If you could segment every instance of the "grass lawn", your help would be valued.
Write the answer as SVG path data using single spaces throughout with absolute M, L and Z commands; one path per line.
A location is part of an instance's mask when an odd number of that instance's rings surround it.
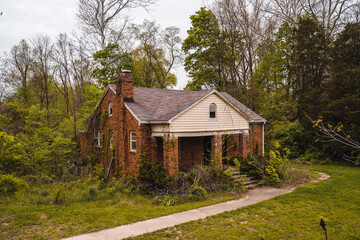
M 109 197 L 106 193 L 99 194 L 95 200 L 80 201 L 81 197 L 81 192 L 79 187 L 67 188 L 66 193 L 69 199 L 64 204 L 58 205 L 50 203 L 54 198 L 54 193 L 57 190 L 49 190 L 49 187 L 58 188 L 57 184 L 40 187 L 32 187 L 1 203 L 0 204 L 0 239 L 57 239 L 117 226 L 138 221 L 170 214 L 204 206 L 236 198 L 240 196 L 239 194 L 214 194 L 207 200 L 199 202 L 180 202 L 178 205 L 169 207 L 163 206 L 157 204 L 154 197 L 147 197 L 137 194 L 129 194 L 116 192 L 114 196 Z
M 298 188 L 292 193 L 280 196 L 267 201 L 233 211 L 206 218 L 206 219 L 187 223 L 174 227 L 141 236 L 135 239 L 254 239 L 258 240 L 263 239 L 267 240 L 270 239 L 307 239 L 311 240 L 318 239 L 325 239 L 324 232 L 320 225 L 320 218 L 323 217 L 327 225 L 328 235 L 329 239 L 334 239 L 338 240 L 342 239 L 351 240 L 360 239 L 360 167 L 331 166 L 309 166 L 309 168 L 327 173 L 332 177 L 327 180 L 315 183 L 311 183 Z

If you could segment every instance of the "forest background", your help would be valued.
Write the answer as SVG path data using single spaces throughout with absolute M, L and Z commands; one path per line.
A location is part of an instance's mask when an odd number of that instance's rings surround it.
M 280 143 L 282 153 L 294 159 L 311 162 L 348 161 L 358 164 L 360 156 L 359 140 L 360 136 L 360 3 L 349 0 L 326 1 L 322 0 L 216 0 L 210 5 L 200 9 L 190 17 L 192 25 L 185 40 L 180 38 L 179 28 L 172 26 L 163 29 L 155 22 L 145 20 L 142 24 L 133 24 L 121 14 L 125 9 L 146 8 L 154 4 L 156 0 L 79 0 L 77 12 L 78 34 L 70 36 L 60 33 L 55 41 L 44 35 L 36 35 L 30 40 L 22 40 L 1 56 L 0 67 L 0 174 L 29 175 L 61 179 L 77 175 L 76 168 L 80 159 L 80 130 L 86 129 L 87 120 L 107 85 L 113 82 L 121 69 L 130 69 L 133 73 L 136 86 L 163 88 L 173 88 L 178 80 L 172 70 L 182 63 L 191 79 L 186 86 L 187 90 L 215 89 L 227 92 L 266 119 L 265 131 L 266 149 L 272 149 L 276 142 Z

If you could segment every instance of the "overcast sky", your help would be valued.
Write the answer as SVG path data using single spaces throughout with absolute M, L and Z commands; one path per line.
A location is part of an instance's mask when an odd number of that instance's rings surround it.
M 75 14 L 78 0 L 1 0 L 0 5 L 0 12 L 3 12 L 0 16 L 0 55 L 5 51 L 9 52 L 12 46 L 19 43 L 21 39 L 29 40 L 37 34 L 43 34 L 51 36 L 53 40 L 60 33 L 66 33 L 70 34 L 77 30 Z M 133 19 L 135 23 L 141 23 L 144 19 L 155 20 L 164 28 L 170 26 L 178 26 L 181 30 L 181 35 L 183 39 L 186 37 L 186 32 L 190 27 L 190 21 L 189 17 L 195 13 L 203 5 L 212 1 L 210 0 L 158 0 L 157 5 L 152 6 L 149 13 L 142 9 L 131 10 L 129 16 Z M 186 74 L 182 67 L 178 67 L 174 72 L 178 78 L 178 84 L 176 88 L 180 89 L 186 85 L 187 79 Z

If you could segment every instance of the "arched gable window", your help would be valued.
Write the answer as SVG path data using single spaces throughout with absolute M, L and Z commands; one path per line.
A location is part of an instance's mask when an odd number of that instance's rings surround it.
M 112 106 L 112 102 L 109 102 L 108 109 L 109 116 L 112 116 L 112 112 L 113 110 Z
M 215 103 L 211 103 L 209 107 L 209 117 L 214 119 L 214 118 L 218 117 L 217 116 L 216 112 L 217 108 Z

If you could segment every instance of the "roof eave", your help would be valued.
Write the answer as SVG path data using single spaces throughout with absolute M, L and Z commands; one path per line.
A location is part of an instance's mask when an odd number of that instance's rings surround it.
M 251 120 L 250 123 L 264 123 L 264 125 L 267 121 L 264 119 L 253 119 L 255 120 Z
M 161 121 L 157 120 L 155 120 L 151 121 L 153 120 L 149 120 L 147 121 L 141 121 L 141 124 L 169 124 L 170 122 L 165 120 L 163 121 L 159 120 Z

